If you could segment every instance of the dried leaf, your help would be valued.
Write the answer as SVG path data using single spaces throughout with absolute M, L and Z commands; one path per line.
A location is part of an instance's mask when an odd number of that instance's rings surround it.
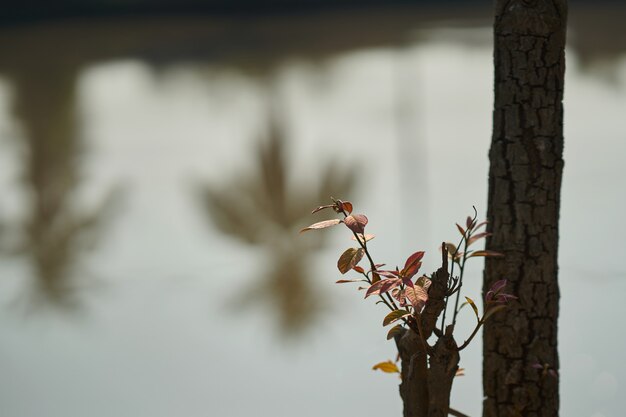
M 338 261 L 337 266 L 339 270 L 342 274 L 345 274 L 358 264 L 358 262 L 363 258 L 364 252 L 362 248 L 349 248 L 341 255 Z
M 396 364 L 391 361 L 385 361 L 387 362 L 382 362 L 377 364 L 373 366 L 372 370 L 380 370 L 387 373 L 400 373 L 399 369 Z
M 404 329 L 402 325 L 395 325 L 388 331 L 386 339 L 389 340 L 397 335 L 401 334 Z
M 360 214 L 353 214 L 355 215 L 350 215 L 345 218 L 344 222 L 348 228 L 350 228 L 353 232 L 357 233 L 364 234 L 365 227 L 368 222 L 368 218 L 364 215 Z
M 315 230 L 327 228 L 338 224 L 342 221 L 338 219 L 330 219 L 313 224 L 307 227 L 302 229 L 300 232 L 301 233 L 311 230 Z
M 398 309 L 400 310 L 395 310 L 391 312 L 384 318 L 383 323 L 383 327 L 411 314 L 409 311 L 402 309 Z
M 478 322 L 480 322 L 480 319 L 478 309 L 475 303 L 471 298 L 467 297 L 465 297 L 467 301 L 467 302 L 472 308 L 476 316 Z
M 314 214 L 320 211 L 328 208 L 332 208 L 336 206 L 333 204 L 329 204 L 331 205 L 326 205 L 320 206 L 315 209 L 310 213 L 313 214 Z

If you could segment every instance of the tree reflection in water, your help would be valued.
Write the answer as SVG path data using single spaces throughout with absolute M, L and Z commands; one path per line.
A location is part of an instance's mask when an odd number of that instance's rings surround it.
M 43 302 L 49 302 L 56 306 L 74 308 L 79 305 L 76 290 L 86 282 L 76 276 L 76 268 L 85 249 L 95 245 L 101 225 L 118 193 L 110 193 L 98 207 L 87 212 L 79 207 L 77 200 L 77 191 L 82 179 L 81 159 L 83 155 L 80 136 L 77 132 L 75 96 L 76 71 L 74 66 L 49 65 L 43 75 L 41 65 L 24 65 L 12 78 L 16 91 L 14 107 L 15 116 L 22 125 L 23 139 L 23 178 L 25 185 L 29 209 L 25 216 L 19 235 L 19 252 L 29 258 L 34 279 L 33 308 Z
M 340 168 L 336 163 L 329 163 L 318 177 L 322 179 L 317 186 L 303 183 L 290 184 L 289 163 L 286 153 L 285 139 L 280 129 L 273 125 L 268 140 L 260 144 L 256 165 L 252 171 L 217 186 L 205 186 L 202 191 L 204 204 L 211 220 L 223 234 L 264 251 L 267 255 L 268 268 L 260 273 L 257 281 L 235 296 L 234 305 L 249 307 L 260 302 L 271 308 L 277 319 L 277 328 L 282 335 L 289 337 L 301 335 L 312 327 L 324 309 L 324 299 L 313 278 L 312 257 L 321 249 L 325 234 L 319 234 L 310 239 L 299 239 L 298 230 L 311 219 L 310 210 L 321 201 L 327 201 L 331 195 L 340 196 L 349 195 L 355 183 L 356 173 L 352 168 Z

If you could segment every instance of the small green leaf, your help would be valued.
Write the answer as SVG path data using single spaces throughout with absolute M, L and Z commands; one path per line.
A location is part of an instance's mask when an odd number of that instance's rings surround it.
M 384 318 L 383 323 L 383 327 L 411 314 L 409 311 L 401 309 L 397 310 L 395 310 L 391 312 Z
M 393 338 L 397 335 L 401 333 L 403 330 L 403 329 L 402 325 L 397 325 L 393 327 L 392 327 L 387 334 L 387 340 L 389 340 Z
M 465 297 L 467 301 L 467 302 L 472 308 L 476 316 L 478 322 L 480 319 L 478 309 L 476 305 L 472 299 L 468 297 Z
M 339 270 L 343 275 L 355 267 L 362 258 L 364 254 L 363 248 L 349 248 L 341 255 L 338 261 L 337 266 Z
M 391 361 L 387 361 L 385 362 L 381 362 L 377 364 L 372 367 L 373 370 L 380 370 L 387 373 L 400 373 L 400 372 L 396 364 Z

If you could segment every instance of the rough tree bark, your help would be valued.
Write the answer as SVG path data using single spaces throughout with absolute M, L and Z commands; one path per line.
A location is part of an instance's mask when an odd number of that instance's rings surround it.
M 494 234 L 487 240 L 487 248 L 504 253 L 505 258 L 487 258 L 484 277 L 484 292 L 496 281 L 507 278 L 510 292 L 519 296 L 519 302 L 486 322 L 484 330 L 484 417 L 533 416 L 557 416 L 559 404 L 558 380 L 530 366 L 536 362 L 558 368 L 557 339 L 557 324 L 559 293 L 557 278 L 558 223 L 563 162 L 563 110 L 562 105 L 565 62 L 564 55 L 567 7 L 567 0 L 496 0 L 494 65 L 495 69 L 495 96 L 489 177 L 488 230 Z
M 445 299 L 449 293 L 450 277 L 448 270 L 448 253 L 442 245 L 442 266 L 431 277 L 431 285 L 428 292 L 429 297 L 422 313 L 409 319 L 410 327 L 396 335 L 395 340 L 401 360 L 402 381 L 399 388 L 404 407 L 403 417 L 444 417 L 448 415 L 463 415 L 450 409 L 450 397 L 453 380 L 458 369 L 459 357 L 459 352 L 457 344 L 452 335 L 453 326 L 448 326 L 444 335 L 436 329 L 436 323 L 446 304 Z M 427 341 L 433 333 L 436 333 L 437 341 L 434 346 L 430 346 Z

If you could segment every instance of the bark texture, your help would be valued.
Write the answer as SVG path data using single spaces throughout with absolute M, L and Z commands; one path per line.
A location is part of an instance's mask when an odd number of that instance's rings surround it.
M 503 312 L 496 314 L 484 325 L 484 417 L 507 417 L 511 416 L 538 417 L 557 416 L 559 404 L 558 380 L 530 366 L 537 362 L 558 368 L 557 337 L 557 324 L 559 293 L 557 278 L 558 223 L 563 162 L 563 87 L 565 63 L 564 55 L 567 7 L 567 0 L 496 0 L 494 65 L 495 69 L 495 97 L 492 140 L 490 152 L 488 230 L 494 234 L 487 240 L 487 248 L 504 253 L 505 258 L 487 258 L 484 279 L 484 292 L 496 281 L 505 278 L 510 282 L 506 292 L 518 295 L 519 300 Z
M 458 347 L 452 335 L 453 326 L 448 326 L 445 334 L 435 330 L 437 320 L 445 307 L 445 299 L 448 293 L 449 280 L 450 276 L 448 270 L 448 253 L 442 245 L 442 266 L 431 277 L 431 284 L 429 290 L 429 298 L 421 314 L 417 317 L 413 316 L 409 320 L 410 327 L 394 337 L 401 358 L 402 380 L 400 387 L 400 394 L 404 404 L 403 417 L 444 417 L 448 415 L 451 390 L 454 377 L 458 368 L 459 358 Z M 434 347 L 428 345 L 427 341 L 433 333 L 437 333 L 437 341 Z M 424 333 L 421 339 L 419 335 L 420 329 Z

